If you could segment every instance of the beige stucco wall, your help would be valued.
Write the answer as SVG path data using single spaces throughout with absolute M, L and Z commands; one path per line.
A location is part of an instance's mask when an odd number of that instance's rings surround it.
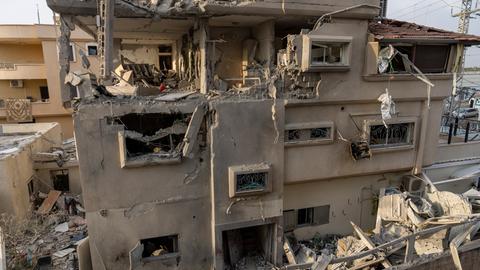
M 5 63 L 16 64 L 16 70 L 12 71 L 0 71 L 0 99 L 9 98 L 24 98 L 29 95 L 39 100 L 40 95 L 39 86 L 48 86 L 50 98 L 48 102 L 38 103 L 32 103 L 32 113 L 36 122 L 46 122 L 48 121 L 60 123 L 64 134 L 64 138 L 69 138 L 73 137 L 73 126 L 70 109 L 65 109 L 62 103 L 60 93 L 60 86 L 59 69 L 56 39 L 56 31 L 54 25 L 37 25 L 15 26 L 1 25 L 0 30 L 0 63 Z M 75 72 L 83 72 L 84 70 L 81 65 L 80 50 L 86 51 L 86 44 L 92 42 L 92 38 L 80 30 L 77 30 L 72 32 L 72 42 L 75 48 L 75 61 L 71 63 L 71 70 Z M 93 72 L 98 72 L 98 61 L 96 56 L 87 56 L 91 64 L 90 70 Z M 13 79 L 24 79 L 24 88 L 10 88 L 9 83 Z M 5 121 L 6 113 L 4 108 L 0 108 L 0 123 Z
M 185 158 L 180 164 L 146 166 L 138 168 L 121 168 L 118 135 L 118 131 L 124 130 L 122 126 L 107 124 L 105 117 L 115 116 L 131 113 L 148 112 L 153 113 L 158 112 L 169 113 L 172 109 L 188 113 L 192 113 L 197 103 L 196 101 L 187 102 L 183 105 L 143 103 L 142 101 L 120 104 L 113 104 L 111 108 L 95 105 L 80 105 L 79 110 L 74 119 L 83 195 L 90 238 L 90 247 L 94 269 L 129 269 L 129 251 L 142 239 L 177 234 L 180 253 L 179 265 L 174 269 L 208 269 L 212 264 L 210 193 L 209 151 L 195 148 L 193 158 Z M 167 269 L 164 260 L 143 264 L 140 269 Z
M 373 175 L 357 177 L 348 177 L 335 179 L 314 181 L 295 184 L 289 184 L 284 186 L 284 211 L 312 207 L 330 205 L 329 224 L 310 226 L 300 226 L 294 231 L 297 238 L 301 240 L 306 240 L 312 238 L 317 232 L 323 235 L 328 234 L 341 234 L 346 235 L 352 233 L 351 221 L 366 230 L 372 229 L 375 224 L 376 206 L 375 202 L 379 189 L 385 187 L 397 184 L 397 178 L 391 175 L 373 174 Z
M 14 215 L 19 218 L 25 217 L 30 207 L 28 185 L 35 173 L 33 166 L 33 162 L 31 158 L 32 154 L 41 151 L 48 151 L 52 146 L 59 146 L 61 143 L 61 130 L 59 125 L 55 123 L 46 123 L 44 124 L 33 124 L 11 125 L 5 125 L 3 129 L 5 133 L 28 132 L 35 132 L 39 131 L 40 133 L 32 143 L 21 148 L 21 150 L 13 154 L 0 159 L 0 213 L 6 213 Z M 57 143 L 54 145 L 50 142 Z
M 44 63 L 43 51 L 41 44 L 13 44 L 5 43 L 0 45 L 0 62 L 3 63 Z

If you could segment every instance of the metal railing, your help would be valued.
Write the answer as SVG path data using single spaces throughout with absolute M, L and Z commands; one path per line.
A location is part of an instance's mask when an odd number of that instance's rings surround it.
M 465 143 L 475 141 L 480 141 L 480 121 L 473 119 L 462 119 L 457 117 L 447 116 L 442 116 L 440 131 L 440 136 L 446 136 L 448 144 L 461 142 Z

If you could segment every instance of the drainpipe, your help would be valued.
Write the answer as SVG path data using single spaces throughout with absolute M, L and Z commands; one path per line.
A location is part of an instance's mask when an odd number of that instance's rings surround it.
M 423 160 L 425 149 L 425 144 L 427 132 L 428 119 L 430 110 L 429 102 L 427 101 L 423 101 L 423 109 L 422 116 L 421 131 L 419 141 L 419 146 L 417 152 L 415 164 L 413 171 L 414 176 L 415 175 L 420 174 L 422 171 L 423 164 Z

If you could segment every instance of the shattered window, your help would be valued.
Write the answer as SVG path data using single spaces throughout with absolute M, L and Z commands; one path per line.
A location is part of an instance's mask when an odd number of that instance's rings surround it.
M 184 138 L 190 119 L 190 114 L 171 114 L 154 113 L 150 114 L 128 114 L 113 120 L 118 124 L 123 125 L 125 129 L 125 141 L 127 158 L 134 158 L 149 154 L 156 155 L 160 157 L 179 157 L 183 144 Z
M 425 45 L 403 44 L 392 44 L 396 50 L 402 54 L 406 55 L 409 60 L 420 70 L 424 73 L 443 73 L 447 72 L 448 60 L 450 56 L 450 45 Z M 396 54 L 390 61 L 387 71 L 389 73 L 402 73 L 411 72 L 413 71 L 408 71 L 400 54 Z M 389 44 L 382 44 L 381 49 L 388 47 Z
M 412 134 L 413 132 L 414 123 L 399 123 L 395 124 L 390 124 L 386 127 L 384 124 L 378 125 L 374 125 L 370 126 L 370 145 L 379 147 L 386 146 L 394 146 L 412 144 L 413 142 Z
M 141 240 L 140 243 L 143 244 L 143 251 L 142 256 L 143 258 L 154 257 L 158 257 L 166 254 L 175 253 L 179 251 L 178 246 L 178 235 L 171 235 L 167 236 L 145 239 Z
M 236 188 L 236 192 L 244 192 L 255 191 L 264 190 L 266 186 L 267 178 L 267 172 L 260 172 L 256 173 L 237 174 Z
M 311 65 L 338 64 L 342 62 L 343 52 L 345 44 L 337 43 L 326 43 L 318 41 L 313 41 L 311 49 Z

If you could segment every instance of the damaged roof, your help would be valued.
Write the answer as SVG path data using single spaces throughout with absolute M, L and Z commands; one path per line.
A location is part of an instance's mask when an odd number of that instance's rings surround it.
M 390 40 L 412 41 L 413 40 L 437 41 L 448 43 L 462 43 L 469 45 L 480 44 L 480 36 L 459 33 L 426 26 L 408 22 L 389 19 L 383 19 L 369 22 L 369 33 L 373 34 L 377 40 L 381 40 L 385 41 Z

